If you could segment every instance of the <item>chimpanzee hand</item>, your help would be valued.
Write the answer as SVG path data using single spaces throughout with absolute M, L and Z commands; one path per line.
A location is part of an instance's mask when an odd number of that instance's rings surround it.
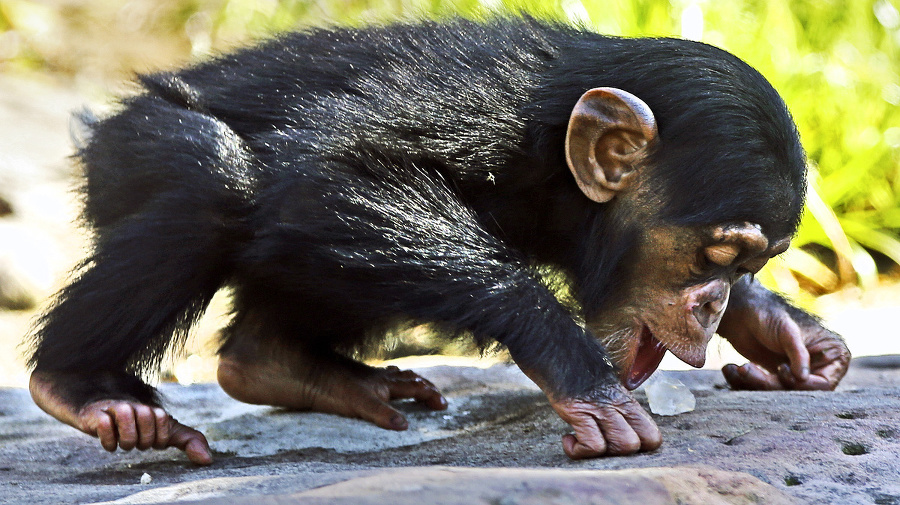
M 198 431 L 180 423 L 159 407 L 153 407 L 130 401 L 105 400 L 91 403 L 79 410 L 74 425 L 83 432 L 99 438 L 102 446 L 108 451 L 113 452 L 119 447 L 126 451 L 136 448 L 142 451 L 151 448 L 161 450 L 170 447 L 175 447 L 185 452 L 192 463 L 200 465 L 209 465 L 212 461 L 211 451 L 204 435 Z
M 551 404 L 561 418 L 574 428 L 575 433 L 564 435 L 562 441 L 565 453 L 572 459 L 581 459 L 606 455 L 626 455 L 641 451 L 651 451 L 657 449 L 662 443 L 661 433 L 652 419 L 622 385 L 612 385 L 581 398 L 551 399 Z
M 737 299 L 732 300 L 719 328 L 719 333 L 731 343 L 735 349 L 752 362 L 739 367 L 733 364 L 723 366 L 723 374 L 733 389 L 773 390 L 785 389 L 808 390 L 833 390 L 846 373 L 850 359 L 850 353 L 842 338 L 824 327 L 811 316 L 789 305 L 782 299 L 755 283 L 743 292 L 737 291 Z
M 118 448 L 128 451 L 137 448 L 138 450 L 176 448 L 185 451 L 190 461 L 199 465 L 209 465 L 212 461 L 212 455 L 207 441 L 202 433 L 177 421 L 161 407 L 146 404 L 136 400 L 101 400 L 78 404 L 72 402 L 73 394 L 71 388 L 98 380 L 97 375 L 36 371 L 31 376 L 29 387 L 33 399 L 40 408 L 57 419 L 87 434 L 100 439 L 100 443 L 106 450 L 113 452 Z

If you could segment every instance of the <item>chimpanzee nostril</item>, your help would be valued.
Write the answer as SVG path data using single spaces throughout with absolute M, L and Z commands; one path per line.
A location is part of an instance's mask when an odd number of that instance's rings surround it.
M 708 328 L 718 322 L 725 307 L 726 301 L 720 298 L 715 299 L 692 307 L 692 311 L 699 324 L 704 328 Z
M 713 313 L 709 307 L 710 303 L 705 303 L 700 305 L 694 306 L 692 310 L 695 317 L 701 326 L 705 328 L 709 327 L 713 319 Z
M 714 315 L 718 315 L 723 312 L 726 306 L 727 298 L 723 297 L 719 297 L 708 302 L 704 305 L 707 305 L 710 312 Z
M 726 282 L 720 279 L 717 279 L 698 286 L 690 295 L 687 301 L 687 305 L 700 325 L 704 328 L 714 328 L 719 322 L 728 302 L 730 287 Z

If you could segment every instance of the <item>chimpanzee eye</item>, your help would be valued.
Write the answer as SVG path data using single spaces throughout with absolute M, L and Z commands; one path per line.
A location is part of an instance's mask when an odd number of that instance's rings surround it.
M 706 257 L 703 251 L 699 252 L 695 261 L 690 268 L 691 273 L 696 276 L 700 276 L 708 274 L 718 266 L 714 264 Z
M 704 255 L 708 261 L 717 265 L 725 267 L 733 264 L 736 259 L 741 252 L 741 248 L 738 244 L 732 243 L 719 243 L 704 248 Z

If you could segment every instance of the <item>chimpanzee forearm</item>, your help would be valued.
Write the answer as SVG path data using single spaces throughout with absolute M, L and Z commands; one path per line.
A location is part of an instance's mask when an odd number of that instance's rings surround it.
M 732 387 L 742 389 L 834 389 L 845 373 L 849 364 L 850 353 L 842 338 L 822 325 L 818 318 L 794 306 L 780 296 L 768 290 L 755 280 L 745 277 L 735 284 L 729 305 L 719 327 L 719 333 L 733 345 L 735 349 L 752 362 L 739 367 L 727 364 L 723 371 Z
M 720 327 L 720 334 L 724 331 L 723 337 L 728 335 L 730 331 L 740 331 L 739 328 L 732 328 L 731 320 L 734 314 L 745 311 L 782 310 L 786 311 L 795 322 L 802 327 L 811 328 L 821 326 L 821 319 L 795 306 L 779 295 L 764 287 L 758 280 L 751 276 L 745 275 L 734 284 L 731 291 L 729 302 Z
M 319 297 L 341 300 L 349 314 L 369 314 L 373 318 L 393 315 L 437 323 L 453 331 L 469 331 L 483 344 L 496 340 L 507 347 L 518 364 L 556 395 L 578 395 L 617 381 L 612 365 L 601 345 L 576 323 L 572 315 L 533 274 L 525 259 L 485 230 L 471 210 L 467 208 L 442 180 L 415 167 L 381 167 L 377 178 L 353 173 L 348 168 L 323 164 L 312 170 L 300 170 L 293 183 L 282 186 L 281 200 L 267 202 L 265 211 L 279 214 L 278 226 L 260 235 L 251 252 L 254 274 L 298 291 L 314 284 Z M 269 279 L 264 269 L 279 264 Z M 328 195 L 317 199 L 305 198 L 307 194 Z M 349 300 L 345 293 L 352 291 L 355 295 Z

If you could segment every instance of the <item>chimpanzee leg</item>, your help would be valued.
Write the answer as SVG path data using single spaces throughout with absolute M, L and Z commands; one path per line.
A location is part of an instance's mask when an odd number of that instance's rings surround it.
M 235 319 L 226 332 L 226 339 L 220 351 L 218 379 L 224 390 L 234 398 L 247 403 L 277 406 L 298 410 L 308 410 L 361 418 L 387 429 L 402 430 L 407 428 L 405 417 L 388 404 L 389 400 L 412 398 L 432 409 L 441 410 L 447 408 L 447 402 L 431 383 L 411 371 L 402 371 L 396 367 L 375 368 L 353 360 L 331 349 L 333 343 L 361 336 L 358 329 L 325 324 L 326 315 L 322 314 L 323 323 L 318 330 L 355 332 L 339 336 L 316 333 L 316 325 L 303 324 L 286 311 L 279 311 L 261 295 L 249 297 L 241 293 L 237 294 Z
M 175 446 L 183 449 L 194 443 L 187 452 L 194 462 L 209 463 L 209 452 L 202 434 L 175 422 L 160 406 L 153 389 L 138 378 L 141 372 L 156 365 L 178 334 L 182 335 L 203 310 L 224 279 L 230 238 L 223 220 L 211 218 L 205 210 L 196 208 L 202 203 L 200 198 L 179 199 L 181 195 L 165 194 L 146 204 L 141 212 L 100 230 L 95 252 L 73 282 L 60 292 L 56 304 L 42 320 L 32 358 L 35 368 L 30 385 L 33 398 L 40 407 L 58 419 L 99 438 L 107 450 Z

